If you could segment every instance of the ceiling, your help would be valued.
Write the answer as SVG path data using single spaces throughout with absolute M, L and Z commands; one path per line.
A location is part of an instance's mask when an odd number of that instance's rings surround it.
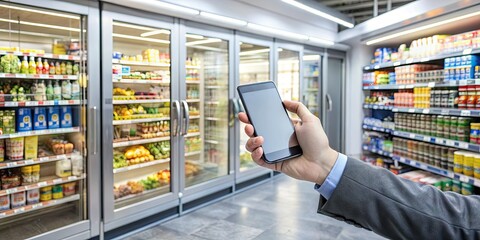
M 334 9 L 354 19 L 356 25 L 374 17 L 374 0 L 315 0 L 326 6 Z M 415 0 L 377 0 L 378 4 L 378 15 L 387 12 L 387 6 L 389 1 L 391 1 L 391 9 L 394 9 L 414 1 Z

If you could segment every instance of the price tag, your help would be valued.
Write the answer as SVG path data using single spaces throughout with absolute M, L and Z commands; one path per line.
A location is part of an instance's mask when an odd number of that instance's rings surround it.
M 393 66 L 397 66 L 401 65 L 401 62 L 397 61 L 393 63 Z
M 25 106 L 38 106 L 38 102 L 36 101 L 27 101 L 26 103 L 25 101 Z
M 7 166 L 8 167 L 12 167 L 17 166 L 17 163 L 15 162 L 10 162 L 6 164 Z
M 379 86 L 374 86 L 373 89 L 379 89 Z
M 410 133 L 409 136 L 409 138 L 415 138 L 415 134 Z
M 379 69 L 381 67 L 379 65 L 375 65 L 374 68 L 375 69 Z
M 462 53 L 464 55 L 466 55 L 471 54 L 472 50 L 471 48 L 467 49 L 464 49 Z
M 431 60 L 428 58 L 420 58 L 422 59 L 419 61 L 424 62 Z
M 22 207 L 20 208 L 14 209 L 14 212 L 15 214 L 22 213 L 26 210 Z
M 11 188 L 13 189 L 9 189 L 5 190 L 6 194 L 9 194 L 17 192 L 17 188 Z
M 429 82 L 427 86 L 431 88 L 434 88 L 435 86 L 435 82 Z
M 442 109 L 441 111 L 441 115 L 448 115 L 449 114 L 449 110 L 447 109 Z
M 31 160 L 25 160 L 24 163 L 27 164 L 31 164 L 35 163 L 35 161 L 30 159 Z
M 37 159 L 39 160 L 37 161 L 42 162 L 50 160 L 49 159 L 49 157 L 42 157 Z
M 70 176 L 69 175 L 68 180 L 71 181 L 77 180 L 77 177 L 75 176 Z
M 467 80 L 460 80 L 459 83 L 460 86 L 464 86 L 469 84 L 468 83 Z
M 411 108 L 409 109 L 408 110 L 409 113 L 414 113 L 415 111 L 415 109 L 413 108 Z
M 469 145 L 468 143 L 463 142 L 459 142 L 459 147 L 461 148 L 468 149 Z
M 61 183 L 64 181 L 61 179 L 54 179 L 53 182 L 55 184 Z
M 426 114 L 430 113 L 430 109 L 423 109 L 422 113 L 425 114 Z
M 461 110 L 461 111 L 460 115 L 463 116 L 471 116 L 471 111 L 467 110 Z
M 69 58 L 69 56 L 67 55 L 59 55 L 58 58 L 64 60 L 68 60 Z
M 372 108 L 374 109 L 378 109 L 380 107 L 377 105 L 373 105 Z
M 405 85 L 399 85 L 398 88 L 401 89 L 405 89 Z
M 406 85 L 406 88 L 409 89 L 413 89 L 414 87 L 414 85 Z
M 406 64 L 408 64 L 412 63 L 414 59 L 413 58 L 410 58 L 406 59 L 405 63 L 406 61 Z
M 16 74 L 15 76 L 18 78 L 25 78 L 28 76 L 25 74 Z
M 436 144 L 443 144 L 443 141 L 440 139 L 436 138 L 435 141 Z
M 45 79 L 49 78 L 49 75 L 45 74 L 41 74 L 40 73 L 39 78 L 44 78 Z
M 424 141 L 430 142 L 431 138 L 427 136 L 424 136 L 423 138 L 423 142 Z
M 6 216 L 6 212 L 2 212 L 1 214 L 0 212 L 0 217 L 5 217 Z
M 6 102 L 4 103 L 5 107 L 14 107 L 18 106 L 18 102 Z
M 445 140 L 445 144 L 449 146 L 455 146 L 454 141 L 450 140 Z
M 47 186 L 47 182 L 43 181 L 44 182 L 39 182 L 36 184 L 40 187 L 42 187 Z
M 468 183 L 469 182 L 469 178 L 468 177 L 463 175 L 459 175 L 459 180 L 463 182 L 467 182 Z

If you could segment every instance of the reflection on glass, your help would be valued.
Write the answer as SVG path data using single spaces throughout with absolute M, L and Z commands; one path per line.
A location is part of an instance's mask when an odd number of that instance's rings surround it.
M 303 57 L 303 66 L 304 90 L 304 102 L 307 107 L 315 116 L 319 117 L 319 102 L 320 96 L 319 98 L 320 90 L 320 69 L 321 59 L 320 55 L 316 54 L 310 54 L 306 53 Z
M 217 177 L 228 175 L 228 85 L 229 79 L 228 56 L 228 41 L 191 34 L 186 34 L 187 57 L 186 62 L 186 93 L 190 116 L 188 133 L 185 137 L 185 167 L 186 187 L 210 180 Z
M 289 100 L 298 101 L 300 92 L 300 84 L 299 79 L 300 75 L 299 62 L 299 52 L 278 48 L 277 50 L 279 55 L 278 66 L 278 76 L 277 85 L 280 95 L 283 100 Z
M 0 194 L 0 239 L 26 239 L 88 219 L 87 212 L 86 161 L 83 157 L 86 144 L 85 128 L 85 107 L 87 78 L 85 57 L 86 51 L 85 37 L 88 31 L 82 28 L 87 21 L 87 17 L 20 5 L 5 1 L 0 7 L 0 74 L 2 78 L 0 85 L 1 93 L 0 121 L 2 125 L 3 134 L 9 133 L 13 135 L 3 137 L 0 141 L 2 156 L 0 163 L 0 179 L 2 190 Z M 59 116 L 62 109 L 65 117 L 69 112 L 71 117 L 69 126 L 52 124 L 49 128 L 47 120 L 43 121 L 41 117 L 58 110 Z M 28 114 L 34 123 L 28 126 L 21 121 Z M 64 86 L 65 94 L 53 94 L 54 85 L 57 90 Z M 43 190 L 54 191 L 55 195 L 41 194 Z M 46 135 L 38 135 L 34 130 L 41 130 Z M 15 127 L 15 118 L 22 123 Z M 71 171 L 72 161 L 75 165 L 75 171 Z M 60 108 L 52 105 L 67 105 Z M 67 133 L 58 134 L 58 129 Z M 21 111 L 25 105 L 31 107 Z
M 250 83 L 261 82 L 270 80 L 270 48 L 262 46 L 251 44 L 244 42 L 240 44 L 240 61 L 239 68 L 240 84 L 245 84 Z M 245 124 L 241 123 L 240 126 L 240 171 L 244 171 L 256 167 L 256 165 L 253 161 L 249 152 L 245 149 L 245 145 L 249 137 L 243 131 Z
M 113 148 L 114 196 L 116 209 L 130 205 L 171 191 L 170 180 L 170 30 L 160 29 L 119 22 L 113 22 L 113 70 L 113 125 L 114 131 Z

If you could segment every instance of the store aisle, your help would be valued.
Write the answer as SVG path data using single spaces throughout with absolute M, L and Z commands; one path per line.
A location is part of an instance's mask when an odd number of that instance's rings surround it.
M 205 239 L 233 240 L 238 239 L 244 240 L 251 239 L 284 239 L 293 240 L 300 239 L 304 240 L 313 239 L 366 239 L 373 240 L 383 238 L 369 231 L 361 229 L 316 213 L 318 201 L 318 193 L 314 192 L 312 183 L 297 181 L 283 175 L 279 175 L 274 180 L 262 184 L 256 187 L 178 218 L 130 236 L 124 239 L 132 240 L 145 239 L 180 239 L 184 240 Z

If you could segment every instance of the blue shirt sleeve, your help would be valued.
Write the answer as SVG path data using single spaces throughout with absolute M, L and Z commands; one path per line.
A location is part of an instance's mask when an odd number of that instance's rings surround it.
M 324 198 L 328 200 L 332 194 L 334 190 L 335 190 L 338 183 L 343 174 L 347 161 L 347 156 L 340 153 L 339 154 L 335 163 L 332 169 L 322 185 L 315 184 L 315 185 L 314 189 L 318 191 Z

